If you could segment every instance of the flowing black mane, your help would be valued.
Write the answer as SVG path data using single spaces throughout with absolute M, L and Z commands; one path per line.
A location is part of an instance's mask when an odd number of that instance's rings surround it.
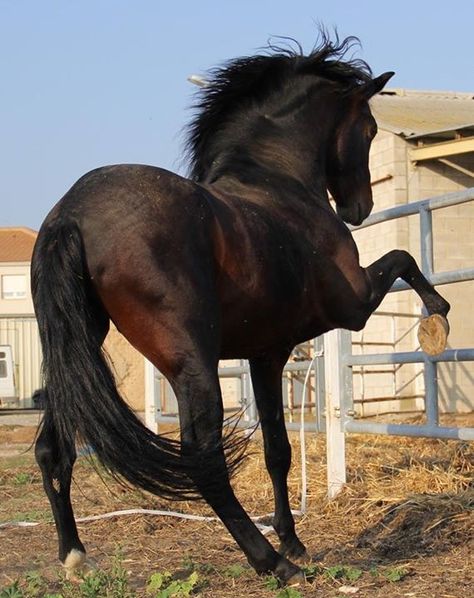
M 320 42 L 309 55 L 305 56 L 300 45 L 295 41 L 296 48 L 269 45 L 265 54 L 239 58 L 229 61 L 221 67 L 211 70 L 207 77 L 208 83 L 200 92 L 196 106 L 198 113 L 188 127 L 187 153 L 190 164 L 190 177 L 196 181 L 203 181 L 218 157 L 235 139 L 229 129 L 237 123 L 237 130 L 245 119 L 248 122 L 252 114 L 256 115 L 261 114 L 270 95 L 277 90 L 281 92 L 280 101 L 282 105 L 291 103 L 291 99 L 299 94 L 298 79 L 302 81 L 301 75 L 309 74 L 325 78 L 339 83 L 348 90 L 371 79 L 372 73 L 367 63 L 359 59 L 349 58 L 345 59 L 348 53 L 360 41 L 354 36 L 349 37 L 340 42 L 338 38 L 333 41 L 322 31 Z

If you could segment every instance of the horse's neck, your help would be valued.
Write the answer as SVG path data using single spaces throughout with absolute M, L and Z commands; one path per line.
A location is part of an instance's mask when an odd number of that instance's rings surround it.
M 314 206 L 330 208 L 325 182 L 322 178 L 318 185 L 308 188 L 299 181 L 277 171 L 253 172 L 249 168 L 248 172 L 235 174 L 229 173 L 219 178 L 211 184 L 205 186 L 214 194 L 218 196 L 223 194 L 232 196 L 248 202 L 271 206 L 287 206 L 291 204 L 303 205 L 307 208 Z

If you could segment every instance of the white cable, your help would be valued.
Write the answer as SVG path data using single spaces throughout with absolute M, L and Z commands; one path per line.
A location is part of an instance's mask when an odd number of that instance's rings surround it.
M 136 508 L 137 509 L 131 509 L 114 511 L 99 515 L 77 518 L 75 523 L 79 523 L 107 519 L 118 516 L 125 516 L 138 514 L 166 516 L 179 518 L 184 520 L 207 521 L 215 521 L 222 522 L 217 517 L 211 516 L 204 516 L 188 514 L 175 511 L 156 510 Z M 45 522 L 9 521 L 0 524 L 0 528 L 13 527 L 32 527 L 40 525 Z M 256 522 L 256 526 L 258 527 L 262 534 L 266 535 L 272 531 L 274 528 L 257 522 L 262 517 L 251 517 L 252 520 Z

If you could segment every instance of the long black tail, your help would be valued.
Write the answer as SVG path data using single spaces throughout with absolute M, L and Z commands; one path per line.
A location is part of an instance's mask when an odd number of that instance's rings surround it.
M 198 463 L 181 455 L 179 442 L 156 435 L 143 425 L 119 395 L 113 376 L 101 348 L 104 332 L 103 322 L 108 323 L 108 317 L 96 298 L 90 285 L 81 236 L 76 225 L 44 225 L 40 233 L 34 252 L 32 267 L 32 292 L 41 337 L 48 417 L 52 418 L 61 450 L 75 442 L 76 437 L 93 448 L 99 460 L 108 470 L 121 479 L 168 499 L 197 498 L 198 492 L 189 474 Z M 238 449 L 234 454 L 236 463 L 242 459 Z

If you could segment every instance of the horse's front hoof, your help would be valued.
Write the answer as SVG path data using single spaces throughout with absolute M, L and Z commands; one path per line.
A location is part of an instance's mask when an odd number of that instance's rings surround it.
M 303 571 L 297 566 L 285 558 L 281 558 L 274 572 L 274 574 L 280 581 L 286 585 L 293 585 L 305 582 L 305 577 Z
M 421 320 L 418 331 L 418 340 L 423 351 L 429 355 L 433 356 L 438 355 L 444 351 L 446 347 L 448 334 L 449 334 L 449 324 L 446 318 L 440 314 L 433 314 Z
M 287 543 L 283 542 L 280 544 L 279 551 L 280 554 L 293 562 L 297 563 L 299 566 L 303 566 L 309 564 L 312 560 L 310 556 L 307 552 L 305 547 L 297 537 L 295 537 L 292 542 Z

